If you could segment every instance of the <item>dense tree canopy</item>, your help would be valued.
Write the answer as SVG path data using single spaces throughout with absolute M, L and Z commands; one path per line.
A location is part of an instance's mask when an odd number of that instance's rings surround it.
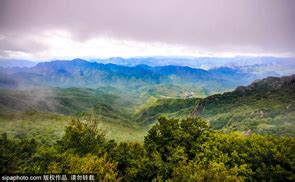
M 64 137 L 54 145 L 42 144 L 32 140 L 21 139 L 17 140 L 12 140 L 4 133 L 0 139 L 0 173 L 95 173 L 100 181 L 150 181 L 155 180 L 162 181 L 166 180 L 175 181 L 270 181 L 295 181 L 295 171 L 295 139 L 291 137 L 265 136 L 256 134 L 246 135 L 238 132 L 224 133 L 213 131 L 201 117 L 180 120 L 174 119 L 159 118 L 159 122 L 150 129 L 143 143 L 125 142 L 118 143 L 113 140 L 107 140 L 102 132 L 98 131 L 96 122 L 84 122 L 74 119 L 66 129 Z

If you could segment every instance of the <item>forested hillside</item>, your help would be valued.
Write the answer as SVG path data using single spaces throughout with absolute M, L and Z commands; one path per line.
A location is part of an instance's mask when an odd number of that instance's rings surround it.
M 193 111 L 195 115 L 199 115 L 208 119 L 213 128 L 217 129 L 221 129 L 225 131 L 232 130 L 251 130 L 260 133 L 275 134 L 294 135 L 295 127 L 295 75 L 282 77 L 281 78 L 271 77 L 261 80 L 253 82 L 251 85 L 244 87 L 238 87 L 235 91 L 222 94 L 213 95 L 201 100 Z
M 111 87 L 103 87 L 98 89 L 82 88 L 43 88 L 27 90 L 18 90 L 4 89 L 0 90 L 0 120 L 1 126 L 0 131 L 9 133 L 9 137 L 24 138 L 22 137 L 32 138 L 32 136 L 39 140 L 46 140 L 49 142 L 53 142 L 60 138 L 67 123 L 70 118 L 79 118 L 82 120 L 99 120 L 103 123 L 101 126 L 105 131 L 108 138 L 113 138 L 121 141 L 125 140 L 132 141 L 142 141 L 144 136 L 149 128 L 162 116 L 169 118 L 177 118 L 181 119 L 189 117 L 198 116 L 204 117 L 210 124 L 213 129 L 225 131 L 238 131 L 277 135 L 289 135 L 294 136 L 295 117 L 294 100 L 294 75 L 292 76 L 278 78 L 272 77 L 257 81 L 246 87 L 239 87 L 234 91 L 210 96 L 206 98 L 174 98 L 158 97 L 146 91 L 146 94 L 134 93 L 127 93 Z
M 0 90 L 0 125 L 1 123 L 0 133 L 7 132 L 9 137 L 24 138 L 34 138 L 39 140 L 43 140 L 50 143 L 54 142 L 62 136 L 64 129 L 68 122 L 72 118 L 78 118 L 82 120 L 101 120 L 101 128 L 106 132 L 108 137 L 120 140 L 126 140 L 141 141 L 146 132 L 146 127 L 139 127 L 133 118 L 133 108 L 138 102 L 136 98 L 113 89 L 109 88 L 94 89 L 80 88 L 69 88 L 65 89 L 57 88 L 42 88 L 30 90 L 18 90 L 4 89 Z
M 190 116 L 201 116 L 207 119 L 212 127 L 215 129 L 226 131 L 246 131 L 251 130 L 252 132 L 268 134 L 289 135 L 295 136 L 295 124 L 295 75 L 280 78 L 274 77 L 270 77 L 262 80 L 258 80 L 245 87 L 238 87 L 235 91 L 226 93 L 213 95 L 202 99 L 160 99 L 151 104 L 142 111 L 138 116 L 140 122 L 150 123 L 154 122 L 157 117 L 164 116 L 174 118 L 184 118 Z

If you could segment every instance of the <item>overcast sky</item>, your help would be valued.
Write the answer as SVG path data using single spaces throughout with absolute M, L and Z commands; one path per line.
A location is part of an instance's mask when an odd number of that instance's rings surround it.
M 16 58 L 38 60 L 44 60 L 60 58 L 93 58 L 147 56 L 238 56 L 295 56 L 295 0 L 169 0 L 95 0 L 91 1 L 79 0 L 49 0 L 45 1 L 35 0 L 0 0 L 0 57 L 5 58 Z

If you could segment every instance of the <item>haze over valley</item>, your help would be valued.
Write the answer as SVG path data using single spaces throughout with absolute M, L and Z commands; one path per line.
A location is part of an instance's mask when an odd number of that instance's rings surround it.
M 249 129 L 264 133 L 270 129 L 274 131 L 283 126 L 287 129 L 289 134 L 293 135 L 293 109 L 292 99 L 284 104 L 281 97 L 287 97 L 292 98 L 294 76 L 291 76 L 295 71 L 293 58 L 247 58 L 253 60 L 257 60 L 256 64 L 246 64 L 238 58 L 234 66 L 232 58 L 223 58 L 225 65 L 221 65 L 220 58 L 215 58 L 216 64 L 214 65 L 213 58 L 197 58 L 191 63 L 198 64 L 210 64 L 212 68 L 208 69 L 194 68 L 181 65 L 167 65 L 171 63 L 177 63 L 180 58 L 169 58 L 169 62 L 165 63 L 168 58 L 163 58 L 162 63 L 160 58 L 136 58 L 140 60 L 139 65 L 130 65 L 135 58 L 125 59 L 121 64 L 115 64 L 114 60 L 122 60 L 122 58 L 111 58 L 109 63 L 90 62 L 82 59 L 60 61 L 41 62 L 31 67 L 18 67 L 14 65 L 1 68 L 1 97 L 0 102 L 3 113 L 2 119 L 5 124 L 5 112 L 29 113 L 38 114 L 39 112 L 56 114 L 60 117 L 67 116 L 82 117 L 97 117 L 108 124 L 100 126 L 106 130 L 115 131 L 113 126 L 122 127 L 132 131 L 127 134 L 131 139 L 142 140 L 146 130 L 155 123 L 160 116 L 173 116 L 177 118 L 189 117 L 199 112 L 199 104 L 203 103 L 202 99 L 218 98 L 221 93 L 235 109 L 251 106 L 250 113 L 260 113 L 261 119 L 255 117 L 255 126 L 250 125 L 250 121 L 242 121 L 248 114 L 230 111 L 234 115 L 225 115 L 226 110 L 222 109 L 223 113 L 215 113 L 215 109 L 221 109 L 223 105 L 218 104 L 219 100 L 212 102 L 218 105 L 209 110 L 211 114 L 203 114 L 211 119 L 214 129 L 247 131 Z M 253 92 L 254 100 L 253 101 L 246 95 L 235 94 L 241 87 L 260 82 L 265 77 L 283 76 L 290 75 L 291 82 L 287 89 L 287 95 L 280 94 L 278 104 L 291 109 L 288 115 L 288 119 L 273 125 L 272 121 L 265 112 L 277 113 L 273 116 L 281 117 L 282 111 L 278 111 L 268 108 L 271 104 L 275 104 L 273 96 L 267 97 L 263 106 L 252 106 L 258 98 L 264 98 L 268 93 L 275 94 L 272 90 L 272 83 L 264 90 L 254 87 Z M 235 108 L 233 103 L 242 98 L 244 103 Z M 242 123 L 235 127 L 228 125 L 229 121 Z M 116 136 L 125 135 L 118 129 L 117 135 L 109 134 L 111 138 Z M 276 132 L 278 134 L 286 134 L 286 132 Z M 284 126 L 284 122 L 292 127 Z M 145 60 L 149 65 L 143 64 Z M 155 64 L 165 64 L 160 66 Z M 4 126 L 3 131 L 7 130 Z M 123 139 L 119 137 L 115 139 Z

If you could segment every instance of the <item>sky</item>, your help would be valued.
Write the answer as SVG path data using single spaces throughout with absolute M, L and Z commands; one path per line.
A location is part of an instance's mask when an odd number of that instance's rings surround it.
M 197 57 L 202 56 L 222 57 L 245 56 L 275 56 L 282 57 L 295 56 L 295 0 L 144 0 L 46 0 L 42 1 L 36 0 L 0 0 L 0 58 L 14 59 L 43 60 L 81 58 L 89 59 L 94 58 L 124 57 L 173 56 L 190 56 Z

